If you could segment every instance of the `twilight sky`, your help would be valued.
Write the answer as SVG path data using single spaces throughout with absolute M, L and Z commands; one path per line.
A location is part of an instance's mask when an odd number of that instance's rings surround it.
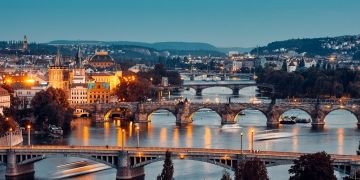
M 227 47 L 233 46 L 244 47 L 253 47 L 259 45 L 263 45 L 276 40 L 283 40 L 291 38 L 318 37 L 344 35 L 360 34 L 360 0 L 0 0 L 0 40 L 20 40 L 26 34 L 30 41 L 43 42 L 60 39 L 75 40 L 134 41 L 151 42 L 174 41 L 207 42 L 216 46 Z

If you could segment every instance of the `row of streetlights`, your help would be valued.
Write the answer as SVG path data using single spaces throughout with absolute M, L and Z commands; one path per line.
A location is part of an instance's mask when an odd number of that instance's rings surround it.
M 251 130 L 251 145 L 250 150 L 253 151 L 254 149 L 254 130 Z M 241 135 L 240 145 L 241 155 L 243 152 L 243 132 L 241 132 L 240 136 Z
M 31 140 L 30 136 L 31 126 L 30 124 L 26 126 L 28 137 L 28 146 L 30 146 L 30 138 Z M 9 144 L 11 150 L 12 147 L 12 135 L 13 129 L 11 126 L 9 129 L 10 134 L 9 132 L 10 135 L 10 139 Z
M 140 141 L 139 134 L 140 129 L 139 125 L 136 125 L 136 129 L 135 127 L 136 131 L 137 137 L 137 146 L 139 149 L 140 145 Z M 122 149 L 123 150 L 124 150 L 125 144 L 125 129 L 122 129 L 122 147 L 121 145 Z

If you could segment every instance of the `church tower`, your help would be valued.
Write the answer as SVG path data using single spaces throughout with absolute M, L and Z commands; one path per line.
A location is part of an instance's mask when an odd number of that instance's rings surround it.
M 28 51 L 28 41 L 26 35 L 24 35 L 23 45 L 22 50 L 24 52 Z
M 71 82 L 76 84 L 79 83 L 85 83 L 85 69 L 82 64 L 82 59 L 80 46 L 79 45 L 75 58 L 75 64 L 71 74 Z
M 58 88 L 64 90 L 65 92 L 69 92 L 69 68 L 65 66 L 63 66 L 62 59 L 59 49 L 58 52 L 55 58 L 54 63 L 53 65 L 49 67 L 48 72 L 49 82 L 49 86 L 56 88 Z

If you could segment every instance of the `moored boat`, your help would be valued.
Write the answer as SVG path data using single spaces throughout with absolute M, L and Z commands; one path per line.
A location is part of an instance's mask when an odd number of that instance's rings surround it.
M 296 120 L 295 122 L 296 117 L 294 116 L 289 116 L 291 117 L 287 116 L 283 116 L 282 118 L 281 116 L 280 123 L 281 124 L 296 124 Z

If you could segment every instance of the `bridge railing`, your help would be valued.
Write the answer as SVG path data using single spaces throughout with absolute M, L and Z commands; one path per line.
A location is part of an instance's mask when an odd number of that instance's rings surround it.
M 336 99 L 319 99 L 301 98 L 294 98 L 292 99 L 276 99 L 276 103 L 280 103 L 295 104 L 297 103 L 302 104 L 300 103 L 309 104 L 317 104 L 315 103 L 324 104 L 338 104 L 347 105 L 351 105 L 355 104 L 360 103 L 360 99 L 340 99 L 342 98 Z

